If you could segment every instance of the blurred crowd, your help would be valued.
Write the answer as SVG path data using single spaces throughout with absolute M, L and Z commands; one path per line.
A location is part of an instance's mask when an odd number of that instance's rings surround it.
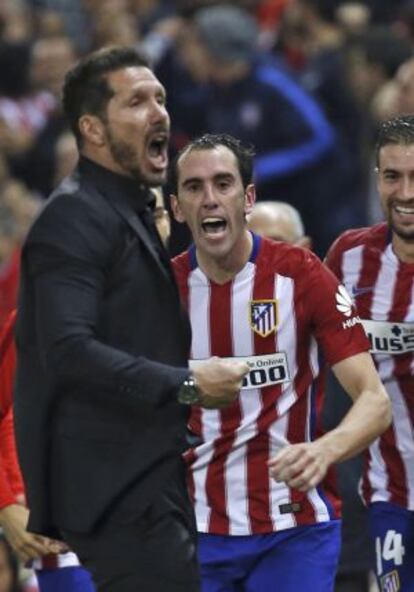
M 65 71 L 82 55 L 101 46 L 117 44 L 141 44 L 151 57 L 158 77 L 166 87 L 172 124 L 171 157 L 194 136 L 207 132 L 227 132 L 255 146 L 255 176 L 259 201 L 282 200 L 298 209 L 318 255 L 323 257 L 332 240 L 343 230 L 376 222 L 381 217 L 374 194 L 372 154 L 378 123 L 392 116 L 414 111 L 414 0 L 234 0 L 228 4 L 204 0 L 2 0 L 0 7 L 0 324 L 16 303 L 20 248 L 28 226 L 45 198 L 76 163 L 76 146 L 61 111 L 60 91 Z M 189 236 L 172 222 L 171 253 L 175 254 L 188 245 Z M 3 580 L 0 568 L 0 592 L 18 589 L 11 576 Z M 5 546 L 5 564 L 10 557 Z

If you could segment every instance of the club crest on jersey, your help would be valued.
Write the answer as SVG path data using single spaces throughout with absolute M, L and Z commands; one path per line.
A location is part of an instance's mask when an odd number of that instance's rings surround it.
M 263 337 L 266 337 L 277 329 L 278 319 L 277 300 L 252 300 L 249 304 L 250 325 L 254 332 Z

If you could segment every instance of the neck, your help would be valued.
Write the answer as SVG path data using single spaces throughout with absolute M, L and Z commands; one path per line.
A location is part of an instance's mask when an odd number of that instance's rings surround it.
M 222 257 L 214 258 L 197 249 L 197 260 L 200 267 L 208 278 L 218 284 L 223 284 L 232 280 L 247 263 L 251 254 L 253 243 L 252 237 L 249 231 L 245 230 L 241 239 L 237 245 L 227 254 Z
M 395 254 L 399 260 L 405 263 L 414 263 L 414 240 L 409 242 L 400 238 L 398 235 L 393 234 L 392 242 L 393 250 Z

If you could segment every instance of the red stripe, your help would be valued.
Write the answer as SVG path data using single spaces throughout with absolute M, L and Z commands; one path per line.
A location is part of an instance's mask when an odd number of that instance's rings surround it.
M 43 556 L 41 559 L 41 569 L 55 569 L 59 566 L 58 559 L 58 555 L 54 555 L 50 554 L 52 555 Z
M 9 315 L 6 320 L 3 330 L 0 336 L 0 418 L 4 417 L 12 404 L 13 388 L 16 364 L 16 351 L 14 343 L 14 332 L 16 316 L 16 311 L 14 310 Z
M 281 386 L 267 387 L 260 389 L 261 403 L 261 410 L 257 423 L 257 436 L 247 443 L 247 478 L 249 514 L 252 532 L 259 534 L 273 531 L 273 523 L 271 518 L 270 495 L 269 475 L 265 460 L 269 458 L 270 452 L 270 445 L 269 428 L 277 419 L 276 401 L 281 391 Z M 253 290 L 253 300 L 259 300 L 275 299 L 275 274 L 269 274 L 269 267 L 259 260 L 257 264 Z M 275 333 L 272 333 L 265 338 L 254 332 L 254 355 L 261 355 L 275 352 Z
M 407 476 L 404 463 L 397 446 L 395 431 L 399 427 L 395 425 L 383 437 L 381 441 L 380 448 L 385 460 L 389 478 L 390 502 L 399 504 L 407 507 L 409 494 L 407 484 Z M 388 315 L 388 320 L 397 322 L 401 321 L 406 317 L 408 309 L 410 305 L 412 284 L 413 280 L 412 275 L 407 273 L 405 265 L 400 265 L 398 271 L 394 289 L 393 300 L 391 308 Z M 404 392 L 401 382 L 401 377 L 411 375 L 410 365 L 412 360 L 412 354 L 394 356 L 394 375 L 400 390 Z M 414 411 L 412 408 L 412 401 L 406 401 L 408 411 L 412 427 Z M 394 447 L 390 453 L 389 447 L 390 443 Z
M 0 363 L 8 349 L 14 337 L 14 331 L 16 319 L 16 310 L 13 310 L 6 319 L 2 332 L 0 336 Z
M 227 503 L 225 472 L 225 464 L 234 444 L 236 430 L 241 422 L 241 412 L 239 403 L 235 402 L 220 412 L 221 420 L 221 434 L 215 445 L 215 449 L 207 470 L 206 483 L 206 494 L 209 505 L 212 509 L 210 517 L 209 531 L 224 534 L 229 533 L 229 520 L 227 514 Z M 212 284 L 210 306 L 210 320 L 211 354 L 223 357 L 233 356 L 231 322 L 231 292 L 233 283 L 229 282 L 223 285 Z
M 291 408 L 288 420 L 287 439 L 292 444 L 305 441 L 308 414 L 310 414 L 310 410 L 308 407 L 308 393 L 312 385 L 312 375 L 309 357 L 310 337 L 305 338 L 308 332 L 303 319 L 304 311 L 301 299 L 303 292 L 296 284 L 294 298 L 294 309 L 296 317 L 296 341 L 297 345 L 296 360 L 297 367 L 301 370 L 296 375 L 294 382 L 294 388 L 296 393 L 303 393 L 302 395 Z M 298 525 L 311 523 L 315 522 L 315 513 L 312 505 L 305 494 L 295 489 L 291 489 L 291 497 L 292 503 L 298 502 L 302 507 L 302 511 L 294 516 Z M 306 385 L 311 385 L 307 388 L 306 389 Z
M 388 489 L 390 493 L 390 502 L 407 507 L 407 485 L 406 471 L 398 449 L 395 434 L 395 426 L 391 425 L 388 429 L 382 436 L 380 440 L 380 450 L 386 465 L 386 470 L 389 478 Z
M 308 409 L 306 393 L 303 394 L 291 408 L 289 416 L 287 439 L 290 443 L 301 442 L 305 441 L 305 433 Z M 305 493 L 299 491 L 295 489 L 290 490 L 292 504 L 298 502 L 302 508 L 300 513 L 295 514 L 295 517 L 297 525 L 315 523 L 315 514 L 313 506 L 310 502 Z

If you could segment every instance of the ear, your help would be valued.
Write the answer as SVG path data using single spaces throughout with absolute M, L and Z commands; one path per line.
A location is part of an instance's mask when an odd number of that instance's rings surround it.
M 380 170 L 378 166 L 376 166 L 375 169 L 375 181 L 377 193 L 380 194 Z
M 106 141 L 106 137 L 105 128 L 102 121 L 99 117 L 90 114 L 86 114 L 81 116 L 79 120 L 79 128 L 82 135 L 86 141 L 98 147 L 104 146 Z
M 245 204 L 245 214 L 247 215 L 251 213 L 253 206 L 256 201 L 256 191 L 255 186 L 254 184 L 250 184 L 246 187 L 245 192 L 245 197 L 244 195 Z
M 181 210 L 177 195 L 171 194 L 170 197 L 170 202 L 171 210 L 173 214 L 176 221 L 180 223 L 184 223 L 185 222 L 185 218 Z

